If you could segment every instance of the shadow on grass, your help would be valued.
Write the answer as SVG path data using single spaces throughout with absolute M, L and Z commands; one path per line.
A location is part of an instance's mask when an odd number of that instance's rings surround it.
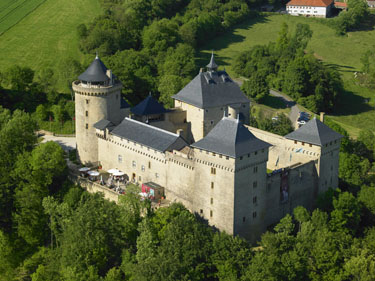
M 213 50 L 213 51 L 222 49 L 227 48 L 230 44 L 237 43 L 244 41 L 246 37 L 233 33 L 237 29 L 250 29 L 254 24 L 261 23 L 265 23 L 269 21 L 266 15 L 261 15 L 259 14 L 254 17 L 234 26 L 230 29 L 220 34 L 217 34 L 216 38 L 212 39 L 205 45 L 199 49 L 196 60 L 198 66 L 205 66 L 210 61 L 211 52 L 207 52 L 207 50 Z M 223 60 L 228 59 L 225 57 L 217 57 L 215 59 L 219 66 L 224 66 L 226 65 Z
M 368 104 L 368 99 L 365 98 L 354 93 L 350 91 L 346 90 L 341 93 L 340 94 L 337 100 L 337 102 L 334 108 L 333 115 L 338 116 L 354 115 L 374 110 L 374 108 Z
M 336 70 L 340 72 L 349 72 L 353 73 L 357 71 L 354 67 L 345 65 L 342 65 L 330 63 L 325 63 L 323 62 L 324 65 L 328 67 Z
M 288 101 L 287 101 L 282 97 L 278 97 L 270 95 L 267 96 L 261 100 L 261 103 L 268 106 L 273 108 L 276 109 L 283 109 L 287 108 L 287 105 Z

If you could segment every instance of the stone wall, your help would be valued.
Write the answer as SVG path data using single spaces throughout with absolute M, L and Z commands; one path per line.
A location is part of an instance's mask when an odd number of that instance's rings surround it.
M 92 193 L 100 192 L 104 194 L 104 198 L 114 202 L 117 203 L 120 195 L 114 191 L 106 187 L 96 183 L 88 180 L 88 179 L 75 175 L 69 175 L 70 180 L 71 180 L 76 184 L 80 186 L 89 192 Z

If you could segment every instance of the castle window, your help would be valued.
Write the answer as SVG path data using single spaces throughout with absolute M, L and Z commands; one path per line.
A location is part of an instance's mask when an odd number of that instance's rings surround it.
M 213 125 L 214 123 L 213 119 L 212 121 L 211 119 L 210 124 Z
M 142 165 L 141 168 L 141 169 L 144 173 L 145 170 L 145 167 L 146 166 Z
M 159 178 L 159 174 L 157 173 L 155 173 L 155 177 L 158 178 Z
M 213 204 L 213 198 L 211 198 L 210 203 Z
M 200 214 L 203 214 L 203 209 L 200 209 Z
M 226 156 L 226 160 L 229 160 L 229 156 Z
M 212 153 L 212 156 L 216 156 L 216 154 L 214 153 Z
M 87 98 L 86 100 L 86 104 L 89 104 L 89 100 Z
M 222 158 L 222 156 L 223 155 L 219 154 L 219 158 Z
M 213 212 L 214 211 L 210 210 L 210 217 L 213 217 Z
M 244 104 L 243 107 L 244 108 L 247 106 Z
M 257 214 L 256 212 L 253 212 L 253 218 L 256 218 Z
M 149 170 L 151 167 L 151 162 L 149 160 L 148 165 Z
M 256 204 L 257 202 L 257 197 L 255 197 L 257 196 L 253 197 L 253 203 Z
M 297 141 L 295 139 L 294 144 L 297 144 Z
M 266 150 L 262 149 L 262 153 L 264 153 L 264 151 Z
M 88 117 L 88 111 L 85 112 L 86 117 Z
M 309 144 L 309 147 L 312 147 L 312 144 Z
M 241 160 L 244 158 L 241 156 L 240 159 Z
M 256 188 L 257 186 L 257 181 L 254 181 L 253 184 L 253 188 Z
M 253 169 L 253 172 L 256 173 L 257 173 L 258 169 L 258 167 L 256 165 Z
M 303 147 L 305 143 L 303 141 L 302 143 Z
M 247 217 L 243 217 L 243 222 L 245 222 L 246 218 Z
M 139 177 L 139 181 L 143 180 L 142 179 L 140 175 Z
M 211 189 L 214 189 L 214 182 L 211 182 Z
M 207 112 L 208 112 L 208 109 L 204 110 Z
M 257 151 L 256 150 L 254 154 L 257 155 Z
M 85 127 L 86 127 L 87 130 L 88 128 L 88 124 L 87 122 Z
M 136 161 L 133 160 L 132 163 L 132 167 L 135 168 L 136 166 Z
M 187 119 L 185 118 L 183 122 L 183 123 L 187 123 Z
M 250 156 L 250 152 L 248 155 L 248 159 Z
M 206 151 L 206 154 L 209 154 L 209 151 Z
M 216 172 L 216 168 L 211 167 L 211 174 L 214 174 L 215 176 Z
M 122 155 L 118 155 L 118 163 L 122 163 Z
M 334 142 L 336 145 L 337 141 L 337 140 L 335 140 Z

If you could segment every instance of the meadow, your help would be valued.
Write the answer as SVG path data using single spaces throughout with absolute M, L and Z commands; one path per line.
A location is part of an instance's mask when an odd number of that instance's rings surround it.
M 9 29 L 20 21 L 25 17 L 32 12 L 42 4 L 46 0 L 2 0 L 0 7 L 0 35 Z
M 344 36 L 337 36 L 334 30 L 323 23 L 324 19 L 320 19 L 297 17 L 286 15 L 270 14 L 242 23 L 232 30 L 221 35 L 206 44 L 200 53 L 199 62 L 201 65 L 208 60 L 211 50 L 214 50 L 217 57 L 217 62 L 221 67 L 225 67 L 227 72 L 233 77 L 237 77 L 232 69 L 232 65 L 235 58 L 239 53 L 256 45 L 262 45 L 276 40 L 282 23 L 286 22 L 292 31 L 298 23 L 309 24 L 313 34 L 312 38 L 307 47 L 306 51 L 312 53 L 326 64 L 337 69 L 341 74 L 344 84 L 344 90 L 339 100 L 334 113 L 328 117 L 336 121 L 346 129 L 353 137 L 358 136 L 360 128 L 367 128 L 375 131 L 375 114 L 374 109 L 375 103 L 374 92 L 358 85 L 354 78 L 354 72 L 361 70 L 361 64 L 360 59 L 365 51 L 375 47 L 375 30 L 350 32 Z
M 76 32 L 76 28 L 79 24 L 91 22 L 94 17 L 100 15 L 101 9 L 98 0 L 18 0 L 2 0 L 0 5 L 0 30 L 5 29 L 12 21 L 17 23 L 0 35 L 0 73 L 11 65 L 16 64 L 30 67 L 37 72 L 43 68 L 49 67 L 58 75 L 58 70 L 63 62 L 68 59 L 75 59 L 81 62 L 85 61 L 85 56 L 78 51 L 78 38 Z M 58 82 L 57 88 L 61 91 L 67 91 L 66 86 L 62 80 L 56 77 Z M 11 4 L 14 11 L 6 16 L 6 21 L 1 22 L 1 20 L 6 14 L 5 7 L 10 7 Z M 31 11 L 30 5 L 39 1 L 43 3 Z M 30 13 L 26 13 L 22 18 L 22 12 L 27 11 L 28 8 Z

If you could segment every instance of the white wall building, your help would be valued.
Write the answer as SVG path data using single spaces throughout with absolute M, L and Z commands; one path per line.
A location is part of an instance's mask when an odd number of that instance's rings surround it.
M 287 13 L 293 15 L 298 16 L 300 15 L 308 17 L 327 17 L 330 15 L 331 9 L 333 5 L 333 0 L 292 0 L 286 4 L 286 9 Z

